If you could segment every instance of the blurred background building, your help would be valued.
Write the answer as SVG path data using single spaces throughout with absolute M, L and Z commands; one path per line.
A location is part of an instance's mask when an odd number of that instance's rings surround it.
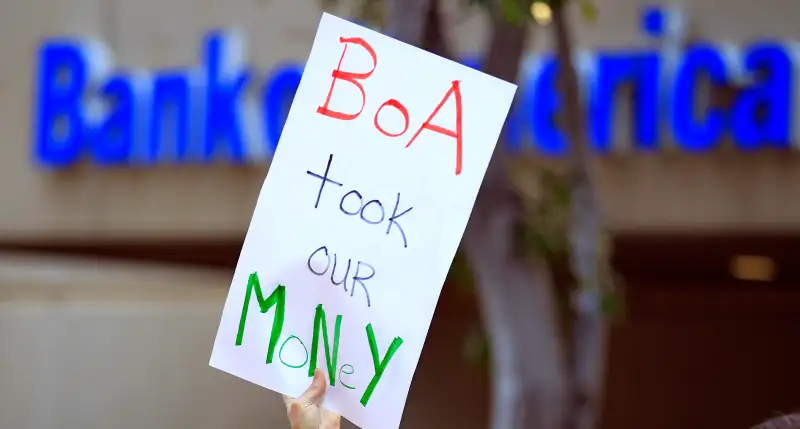
M 321 11 L 316 0 L 9 0 L 0 7 L 0 217 L 0 429 L 157 428 L 278 428 L 285 424 L 279 396 L 209 368 L 207 363 L 229 281 L 267 166 L 268 150 L 259 141 L 275 141 L 287 100 L 285 93 L 309 51 Z M 604 427 L 618 429 L 647 426 L 654 429 L 743 427 L 800 406 L 800 238 L 799 161 L 792 148 L 744 150 L 724 137 L 711 149 L 691 153 L 665 136 L 659 148 L 643 152 L 630 143 L 637 112 L 624 98 L 613 108 L 616 134 L 610 154 L 597 160 L 601 197 L 617 239 L 616 265 L 626 281 L 627 318 L 613 330 Z M 213 28 L 240 28 L 254 73 L 243 97 L 255 110 L 242 112 L 247 162 L 171 162 L 168 154 L 134 167 L 107 165 L 83 156 L 54 168 L 37 143 L 37 131 L 42 124 L 43 50 L 67 36 L 92 36 L 105 42 L 115 58 L 114 70 L 174 70 L 203 64 L 204 39 Z M 473 303 L 450 284 L 444 290 L 410 395 L 404 428 L 485 427 L 488 396 L 485 372 L 460 357 L 467 328 L 476 315 Z M 680 5 L 687 18 L 686 38 L 740 44 L 765 40 L 800 40 L 800 3 L 792 0 L 698 0 Z M 578 45 L 590 50 L 647 47 L 657 43 L 642 35 L 640 14 L 645 3 L 634 0 L 597 0 L 600 16 L 596 24 L 575 25 Z M 483 15 L 446 2 L 451 41 L 466 58 L 481 51 L 488 35 Z M 530 137 L 531 112 L 517 113 L 519 156 L 536 165 L 537 144 Z M 699 85 L 697 104 L 724 105 L 728 93 Z M 784 98 L 791 103 L 791 124 L 799 117 L 795 66 Z M 535 32 L 530 44 L 532 53 L 550 50 L 549 33 Z M 520 84 L 532 82 L 528 73 Z

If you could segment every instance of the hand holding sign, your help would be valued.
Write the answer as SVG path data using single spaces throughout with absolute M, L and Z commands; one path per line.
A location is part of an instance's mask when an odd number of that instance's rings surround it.
M 295 396 L 304 391 L 318 367 L 327 373 L 328 385 L 323 405 L 367 429 L 398 428 L 412 379 L 441 289 L 465 228 L 481 182 L 517 87 L 327 14 L 322 18 L 305 71 L 252 219 L 224 308 L 210 365 L 270 389 Z
M 325 376 L 321 370 L 317 369 L 314 374 L 311 386 L 301 395 L 297 399 L 282 395 L 287 408 L 287 415 L 291 429 L 339 429 L 340 425 L 340 416 L 322 407 L 326 386 Z

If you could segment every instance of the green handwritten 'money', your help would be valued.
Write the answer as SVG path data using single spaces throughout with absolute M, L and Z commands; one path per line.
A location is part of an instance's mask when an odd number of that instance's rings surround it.
M 374 367 L 375 375 L 369 384 L 360 401 L 364 407 L 366 406 L 373 392 L 384 372 L 389 362 L 399 347 L 402 345 L 403 341 L 400 337 L 396 337 L 392 342 L 387 352 L 382 361 L 380 359 L 373 329 L 371 324 L 367 324 L 366 329 Z
M 335 322 L 334 333 L 333 356 L 331 356 L 329 346 L 326 316 L 321 303 L 316 308 L 314 326 L 311 355 L 311 360 L 309 365 L 308 376 L 312 377 L 316 368 L 318 349 L 318 340 L 320 325 L 322 326 L 322 331 L 324 342 L 326 361 L 329 374 L 330 385 L 335 387 L 335 371 L 337 366 L 340 331 L 342 316 L 338 315 Z
M 266 361 L 267 364 L 272 363 L 275 349 L 281 334 L 285 315 L 285 286 L 279 285 L 265 301 L 262 291 L 257 273 L 253 272 L 249 277 L 236 340 L 236 345 L 239 346 L 242 344 L 247 315 L 252 292 L 254 288 L 261 313 L 267 313 L 271 308 L 277 304 L 275 312 Z
M 248 311 L 253 291 L 255 292 L 261 313 L 266 313 L 275 306 L 275 312 L 266 360 L 267 365 L 272 363 L 276 347 L 281 335 L 285 316 L 286 288 L 279 284 L 266 300 L 262 291 L 257 273 L 253 272 L 249 277 L 236 340 L 237 347 L 242 344 Z M 332 348 L 329 340 L 327 320 L 322 304 L 318 304 L 315 311 L 311 352 L 311 359 L 306 359 L 309 364 L 308 376 L 312 376 L 316 368 L 319 349 L 319 338 L 321 333 L 325 352 L 325 359 L 331 386 L 336 386 L 336 370 L 338 363 L 338 356 L 342 319 L 341 315 L 336 316 L 334 327 Z M 394 338 L 383 358 L 380 357 L 374 331 L 372 325 L 368 324 L 366 328 L 366 332 L 374 369 L 374 375 L 360 399 L 361 405 L 366 406 L 392 358 L 404 341 L 399 337 Z M 348 367 L 352 369 L 352 365 L 344 365 L 341 370 L 345 374 L 353 374 L 353 372 L 344 372 L 344 368 Z M 301 368 L 306 362 L 301 365 L 286 365 L 292 368 Z M 340 380 L 341 384 L 350 390 L 355 387 L 346 385 Z M 303 344 L 297 336 L 290 336 L 286 341 L 292 338 L 297 338 Z

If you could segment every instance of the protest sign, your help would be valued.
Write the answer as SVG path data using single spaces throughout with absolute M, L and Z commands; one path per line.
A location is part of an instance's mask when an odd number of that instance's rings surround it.
M 364 429 L 397 429 L 440 292 L 472 210 L 477 193 L 517 87 L 325 13 L 322 18 L 313 47 L 264 186 L 261 190 L 223 311 L 210 362 L 212 366 L 277 392 L 295 397 L 308 387 L 314 368 L 325 369 L 330 385 L 323 404 Z

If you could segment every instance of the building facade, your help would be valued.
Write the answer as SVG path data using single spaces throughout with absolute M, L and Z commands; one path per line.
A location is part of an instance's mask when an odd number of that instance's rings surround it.
M 600 199 L 618 243 L 618 265 L 627 281 L 630 317 L 615 330 L 611 352 L 607 428 L 746 425 L 800 404 L 798 393 L 800 351 L 790 329 L 800 327 L 800 295 L 797 290 L 800 222 L 800 160 L 797 156 L 798 59 L 790 42 L 800 40 L 800 3 L 792 1 L 705 0 L 672 4 L 660 21 L 644 12 L 652 5 L 638 0 L 596 0 L 601 15 L 595 24 L 574 19 L 575 42 L 587 52 L 580 58 L 591 100 L 603 100 L 588 115 L 595 147 Z M 316 0 L 136 0 L 11 0 L 0 15 L 0 131 L 0 247 L 13 252 L 67 252 L 94 259 L 103 256 L 233 268 L 292 92 L 314 36 L 321 10 Z M 76 381 L 53 374 L 48 421 L 31 406 L 42 397 L 22 388 L 38 370 L 22 363 L 47 350 L 4 329 L 0 332 L 26 353 L 0 351 L 0 398 L 9 398 L 10 428 L 79 427 L 115 420 L 115 427 L 186 425 L 216 427 L 220 421 L 181 419 L 217 396 L 271 398 L 245 386 L 239 391 L 228 382 L 217 394 L 212 370 L 195 362 L 184 376 L 198 381 L 187 391 L 163 389 L 149 398 L 125 396 L 133 376 L 103 386 L 107 394 L 67 403 L 63 386 Z M 208 158 L 200 146 L 181 152 L 181 141 L 193 143 L 196 129 L 181 130 L 179 119 L 165 120 L 164 133 L 131 139 L 122 153 L 109 151 L 120 137 L 102 133 L 107 111 L 93 109 L 105 84 L 122 75 L 129 86 L 145 85 L 132 99 L 150 107 L 158 94 L 177 97 L 174 105 L 163 103 L 164 109 L 209 105 L 179 98 L 185 83 L 189 100 L 206 97 L 215 48 L 236 50 L 238 44 L 214 45 L 215 29 L 237 29 L 246 49 L 239 58 L 252 75 L 238 96 L 239 138 L 225 134 L 211 145 L 220 151 Z M 410 398 L 405 427 L 439 427 L 454 421 L 431 413 L 428 403 L 444 395 L 455 395 L 450 410 L 459 414 L 457 427 L 484 427 L 487 380 L 469 365 L 446 367 L 445 356 L 458 352 L 463 301 L 446 287 L 431 333 L 441 339 L 424 356 Z M 546 55 L 552 44 L 547 28 L 532 33 L 509 139 L 515 151 L 532 165 L 559 161 L 559 138 L 543 118 L 549 102 Z M 124 316 L 110 316 L 99 307 L 80 307 L 94 318 L 115 317 L 122 333 L 146 347 L 164 340 L 138 328 L 159 313 L 175 334 L 192 331 L 186 346 L 201 355 L 179 357 L 205 363 L 215 333 L 198 335 L 183 317 L 166 317 L 174 290 L 149 288 L 146 301 L 133 299 L 137 266 L 97 280 L 121 291 L 116 302 Z M 91 294 L 15 294 L 20 287 L 58 289 L 46 280 L 23 281 L 17 276 L 0 276 L 0 318 L 12 326 L 47 322 L 50 313 L 19 310 L 32 300 L 60 312 L 91 299 Z M 484 15 L 451 3 L 446 6 L 449 39 L 465 61 L 480 54 L 489 33 Z M 209 292 L 192 309 L 203 329 L 213 327 L 222 307 L 221 297 Z M 247 405 L 231 426 L 253 428 L 279 424 L 281 416 L 260 420 L 255 401 L 242 399 Z M 86 72 L 86 82 L 66 80 L 47 64 L 66 64 Z M 194 283 L 192 275 L 210 276 L 226 289 L 219 273 L 188 274 L 151 281 L 155 284 Z M 747 69 L 762 60 L 770 80 L 750 94 L 756 74 Z M 100 52 L 71 50 L 79 37 L 103 42 Z M 60 107 L 67 113 L 80 111 L 80 127 L 51 114 Z M 126 360 L 95 350 L 91 356 L 99 366 Z M 690 72 L 683 47 L 689 42 L 709 49 L 695 51 Z M 137 377 L 155 377 L 157 366 L 137 366 Z M 181 83 L 175 91 L 154 86 L 171 76 Z M 646 66 L 664 72 L 659 81 L 647 81 Z M 80 325 L 62 332 L 80 344 Z M 117 415 L 92 412 L 98 407 L 121 407 Z M 176 395 L 188 399 L 170 407 L 152 405 L 170 403 Z M 32 264 L 30 274 L 46 270 L 50 264 Z M 83 265 L 83 270 L 111 270 L 104 265 Z M 178 350 L 168 356 L 148 355 L 152 359 L 177 359 Z M 589 53 L 605 53 L 605 67 Z M 143 420 L 136 409 L 161 417 Z M 614 85 L 613 76 L 637 83 Z M 150 111 L 143 120 L 151 125 L 156 114 Z M 78 139 L 76 128 L 92 131 Z M 129 121 L 136 134 L 141 121 Z M 79 286 L 79 277 L 65 289 Z M 635 69 L 628 79 L 624 67 Z

